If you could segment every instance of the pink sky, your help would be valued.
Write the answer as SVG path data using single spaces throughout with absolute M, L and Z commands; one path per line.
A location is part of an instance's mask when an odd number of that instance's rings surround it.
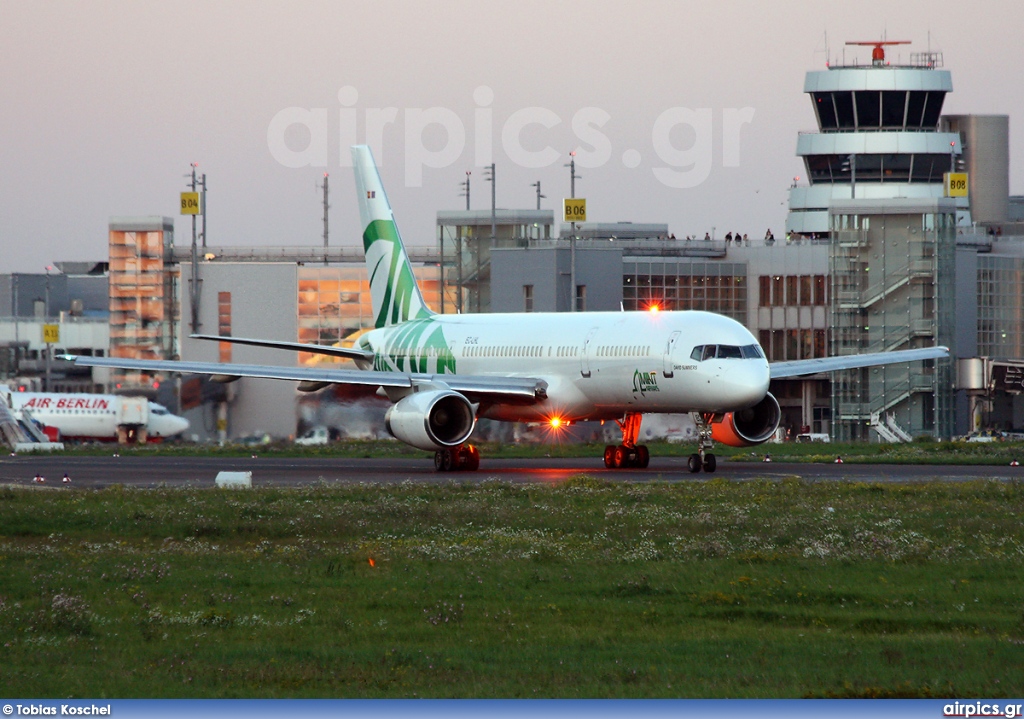
M 395 107 L 399 122 L 384 129 L 383 176 L 407 243 L 433 242 L 435 211 L 464 207 L 457 185 L 473 170 L 474 209 L 489 209 L 489 189 L 474 161 L 475 89 L 491 88 L 498 207 L 533 207 L 532 183 L 540 179 L 549 209 L 568 194 L 567 153 L 580 143 L 569 123 L 583 108 L 595 108 L 609 117 L 600 129 L 611 149 L 607 163 L 578 170 L 577 195 L 587 197 L 591 221 L 666 222 L 674 234 L 737 231 L 758 235 L 784 226 L 788 185 L 805 170 L 795 156 L 796 132 L 815 129 L 810 103 L 802 91 L 805 71 L 825 67 L 825 34 L 836 57 L 846 40 L 911 39 L 912 47 L 891 52 L 892 59 L 931 47 L 942 51 L 955 85 L 943 111 L 1011 116 L 1011 193 L 1024 193 L 1021 129 L 1024 116 L 1023 48 L 1024 4 L 1016 2 L 784 2 L 447 2 L 263 2 L 81 3 L 0 1 L 0 272 L 37 272 L 53 260 L 105 259 L 107 222 L 111 215 L 177 215 L 178 197 L 193 160 L 208 174 L 210 245 L 316 245 L 322 242 L 319 182 L 326 169 L 332 180 L 331 243 L 358 245 L 358 226 L 350 170 L 340 165 L 340 88 L 356 88 L 360 134 L 368 109 Z M 654 168 L 664 165 L 651 140 L 656 120 L 672 107 L 711 111 L 711 170 L 696 187 L 670 188 L 656 178 Z M 422 187 L 408 186 L 405 118 L 423 108 L 446 108 L 468 131 L 464 152 L 443 168 L 424 168 Z M 277 113 L 291 107 L 326 110 L 328 167 L 286 167 L 272 156 L 267 131 Z M 500 130 L 517 111 L 540 107 L 562 122 L 549 130 L 535 124 L 521 135 L 526 150 L 551 147 L 564 157 L 545 167 L 523 168 L 504 153 Z M 740 130 L 738 147 L 723 149 L 722 121 L 727 111 L 753 107 L 753 119 Z M 669 136 L 678 148 L 693 142 L 693 133 L 679 127 Z M 445 134 L 427 131 L 424 146 L 436 151 L 445 144 Z M 301 149 L 306 136 L 295 127 L 285 135 L 291 149 Z M 178 217 L 177 243 L 190 240 L 189 224 Z M 867 61 L 870 47 L 846 52 Z

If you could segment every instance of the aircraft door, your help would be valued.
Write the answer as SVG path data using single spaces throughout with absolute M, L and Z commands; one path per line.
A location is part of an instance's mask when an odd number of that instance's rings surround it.
M 680 331 L 675 331 L 670 336 L 667 342 L 664 356 L 663 373 L 666 378 L 670 378 L 674 376 L 673 365 L 673 353 L 675 346 L 680 334 Z
M 590 363 L 589 362 L 592 344 L 592 340 L 599 328 L 595 327 L 590 329 L 584 340 L 581 351 L 581 376 L 587 378 L 591 377 Z

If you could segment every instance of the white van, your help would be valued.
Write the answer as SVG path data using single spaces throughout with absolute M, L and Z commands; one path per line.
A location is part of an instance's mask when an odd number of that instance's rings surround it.
M 328 428 L 323 426 L 317 426 L 309 430 L 304 434 L 295 440 L 295 444 L 308 446 L 317 445 L 326 445 L 330 443 L 330 434 Z

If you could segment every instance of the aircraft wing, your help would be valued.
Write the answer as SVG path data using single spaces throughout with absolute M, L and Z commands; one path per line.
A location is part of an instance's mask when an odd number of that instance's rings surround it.
M 197 339 L 226 342 L 236 344 L 265 347 L 293 351 L 302 351 L 317 354 L 340 357 L 356 360 L 373 361 L 374 355 L 372 351 L 348 348 L 302 343 L 231 337 L 198 334 L 194 334 L 189 337 Z
M 292 367 L 161 360 L 144 360 L 110 357 L 92 357 L 65 355 L 66 359 L 73 359 L 77 366 L 104 367 L 153 372 L 167 372 L 205 374 L 228 380 L 244 377 L 289 380 L 313 383 L 359 385 L 401 389 L 423 384 L 442 384 L 467 396 L 471 401 L 490 400 L 494 401 L 531 403 L 545 399 L 548 383 L 541 379 L 524 377 L 501 377 L 446 374 L 407 373 L 388 371 L 366 371 L 347 369 Z
M 818 373 L 932 359 L 949 357 L 948 347 L 938 346 L 935 347 L 887 352 L 839 356 L 824 358 L 775 362 L 769 364 L 771 380 Z

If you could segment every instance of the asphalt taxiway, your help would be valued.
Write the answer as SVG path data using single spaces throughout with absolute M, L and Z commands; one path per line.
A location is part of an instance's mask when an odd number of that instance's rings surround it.
M 720 460 L 717 472 L 691 474 L 686 468 L 687 457 L 653 457 L 647 469 L 606 470 L 600 458 L 484 459 L 478 472 L 436 473 L 430 458 L 285 458 L 256 456 L 251 458 L 22 455 L 0 458 L 0 484 L 35 486 L 34 477 L 38 474 L 45 478 L 44 487 L 99 488 L 115 484 L 142 487 L 212 486 L 219 471 L 252 472 L 253 486 L 304 486 L 327 483 L 471 482 L 491 480 L 519 483 L 557 483 L 581 474 L 609 480 L 645 482 L 652 481 L 700 481 L 714 478 L 744 480 L 759 478 L 778 479 L 790 477 L 817 481 L 834 480 L 874 482 L 941 481 L 964 481 L 976 479 L 1024 479 L 1024 467 L 969 465 L 930 465 L 824 464 Z M 70 486 L 61 482 L 65 472 L 71 479 Z

